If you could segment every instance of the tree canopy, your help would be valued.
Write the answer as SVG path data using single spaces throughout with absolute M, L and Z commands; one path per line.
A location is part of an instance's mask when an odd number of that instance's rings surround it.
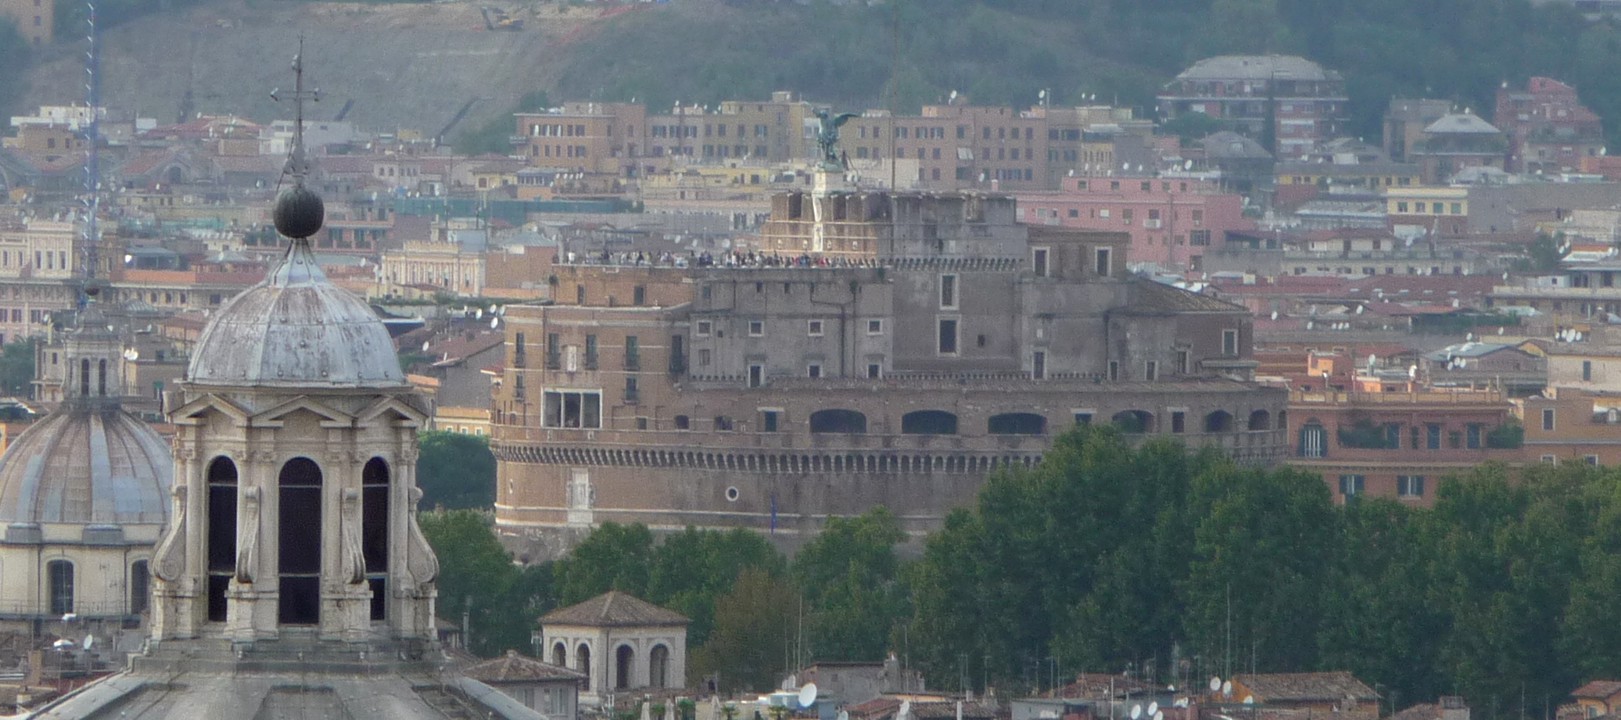
M 483 508 L 491 506 L 495 499 L 496 462 L 486 437 L 446 431 L 431 431 L 420 434 L 417 467 L 417 484 L 424 494 L 420 505 L 426 509 L 441 508 L 450 509 Z

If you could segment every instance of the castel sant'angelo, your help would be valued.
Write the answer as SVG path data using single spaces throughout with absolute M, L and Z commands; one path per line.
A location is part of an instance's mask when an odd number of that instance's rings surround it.
M 658 531 L 688 527 L 756 527 L 790 548 L 831 515 L 852 515 L 887 505 L 915 535 L 938 526 L 950 509 L 970 503 L 988 474 L 1002 466 L 1034 464 L 1058 433 L 1076 424 L 1112 423 L 1129 433 L 1173 436 L 1194 447 L 1212 444 L 1245 463 L 1270 464 L 1285 453 L 1285 393 L 1253 384 L 1251 319 L 1243 308 L 1134 276 L 1125 269 L 1127 235 L 1017 224 L 1013 198 L 995 194 L 866 192 L 843 188 L 839 174 L 824 170 L 811 190 L 778 195 L 770 218 L 749 252 L 677 257 L 589 253 L 563 257 L 551 281 L 555 303 L 508 308 L 507 356 L 493 397 L 498 527 L 531 558 L 553 555 L 595 524 L 641 522 Z

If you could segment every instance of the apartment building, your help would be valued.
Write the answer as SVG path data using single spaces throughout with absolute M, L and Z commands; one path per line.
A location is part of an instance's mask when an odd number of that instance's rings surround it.
M 1263 139 L 1271 139 L 1272 146 L 1264 148 L 1279 158 L 1296 157 L 1313 151 L 1318 145 L 1339 135 L 1350 116 L 1344 79 L 1339 74 L 1298 56 L 1267 55 L 1263 56 L 1218 56 L 1199 61 L 1165 85 L 1158 96 L 1159 114 L 1169 122 L 1190 113 L 1202 113 L 1220 122 L 1222 127 L 1267 144 Z
M 529 164 L 536 167 L 568 168 L 591 174 L 633 178 L 641 173 L 639 159 L 646 151 L 647 115 L 644 105 L 626 103 L 570 102 L 553 111 L 516 114 L 517 138 Z
M 1360 495 L 1392 498 L 1419 506 L 1433 505 L 1438 486 L 1446 476 L 1464 472 L 1488 461 L 1517 462 L 1522 455 L 1512 431 L 1514 404 L 1498 389 L 1437 389 L 1404 379 L 1393 380 L 1359 373 L 1349 387 L 1290 391 L 1289 403 L 1290 465 L 1320 475 L 1338 503 Z
M 1621 466 L 1621 397 L 1613 391 L 1601 391 L 1576 387 L 1555 387 L 1540 395 L 1518 401 L 1524 421 L 1524 461 L 1530 463 L 1551 463 L 1576 462 L 1594 465 Z
M 643 522 L 661 531 L 696 526 L 758 528 L 791 545 L 816 531 L 823 519 L 888 505 L 914 535 L 938 526 L 950 509 L 969 503 L 994 467 L 1035 464 L 1055 434 L 1077 423 L 1114 422 L 1133 434 L 1178 437 L 1193 446 L 1214 445 L 1249 463 L 1269 463 L 1283 451 L 1283 392 L 1253 385 L 1249 315 L 1238 307 L 1124 273 L 1126 234 L 1017 224 L 1007 195 L 829 192 L 790 192 L 776 198 L 759 248 L 748 254 L 623 264 L 613 257 L 556 265 L 556 304 L 507 306 L 507 358 L 494 395 L 494 447 L 499 463 L 498 528 L 538 552 L 556 552 L 567 539 L 603 521 Z
M 1128 233 L 1130 238 L 1127 260 L 1128 264 L 1201 271 L 1205 254 L 1225 243 L 1227 232 L 1255 230 L 1255 222 L 1244 216 L 1244 199 L 1239 195 L 1222 192 L 1215 182 L 1185 178 L 1136 176 L 1063 178 L 1058 192 L 1019 192 L 1018 220 L 1026 223 Z
M 1601 118 L 1581 103 L 1575 87 L 1548 77 L 1531 77 L 1524 89 L 1509 88 L 1506 83 L 1497 92 L 1494 122 L 1509 138 L 1507 169 L 1512 172 L 1557 173 L 1579 169 L 1585 158 L 1599 157 L 1603 152 L 1605 141 Z

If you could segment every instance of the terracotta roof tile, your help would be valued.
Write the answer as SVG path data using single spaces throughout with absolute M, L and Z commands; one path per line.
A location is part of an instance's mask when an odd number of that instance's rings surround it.
M 628 594 L 617 591 L 610 591 L 581 603 L 552 611 L 540 619 L 541 625 L 569 625 L 603 627 L 687 625 L 690 621 L 687 617 L 673 611 L 659 607 Z
M 1257 703 L 1317 701 L 1341 701 L 1348 697 L 1352 697 L 1359 701 L 1373 701 L 1378 697 L 1374 690 L 1347 671 L 1241 675 L 1233 679 L 1255 695 Z
M 1571 693 L 1572 697 L 1604 699 L 1621 692 L 1621 681 L 1609 680 L 1593 680 L 1580 687 Z
M 465 668 L 462 675 L 485 683 L 494 684 L 539 681 L 571 681 L 582 683 L 586 677 L 583 673 L 521 655 L 514 650 L 508 650 L 504 656 L 484 661 Z

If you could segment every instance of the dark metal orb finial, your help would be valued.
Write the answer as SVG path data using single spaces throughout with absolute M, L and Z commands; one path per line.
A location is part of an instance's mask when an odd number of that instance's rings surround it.
M 273 212 L 274 225 L 283 236 L 296 239 L 304 239 L 312 236 L 321 229 L 324 219 L 324 205 L 319 195 L 300 184 L 280 193 L 276 201 Z

